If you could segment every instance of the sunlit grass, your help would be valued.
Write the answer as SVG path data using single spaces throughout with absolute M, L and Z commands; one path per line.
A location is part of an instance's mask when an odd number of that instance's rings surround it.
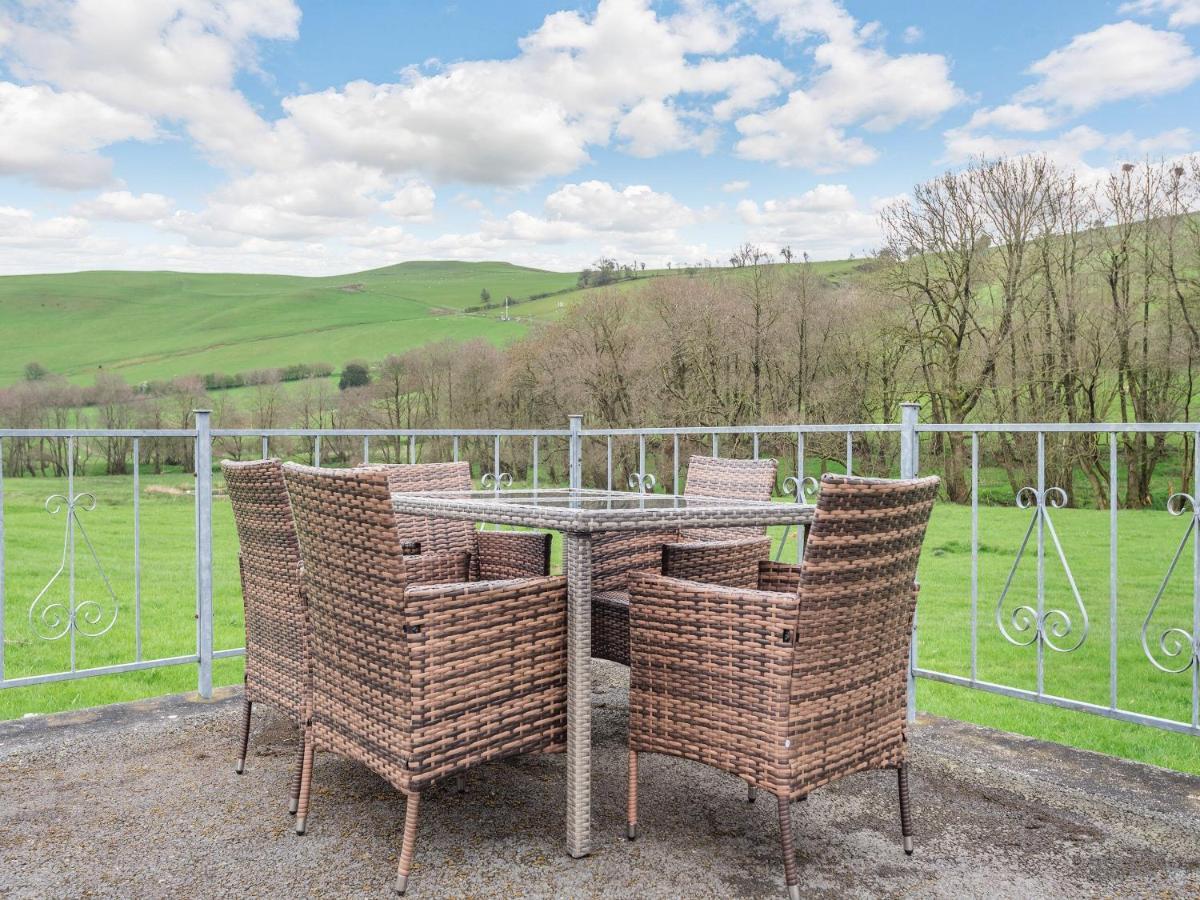
M 1140 627 L 1187 522 L 1152 509 L 1118 513 L 1117 700 L 1123 709 L 1188 721 L 1191 715 L 1191 676 L 1160 673 L 1144 656 L 1140 643 Z M 190 475 L 141 476 L 141 611 L 144 659 L 195 653 L 194 500 Z M 1200 743 L 1194 738 L 921 680 L 917 697 L 920 710 L 1200 774 Z M 37 640 L 28 620 L 28 605 L 57 568 L 62 545 L 63 515 L 51 516 L 42 507 L 47 495 L 66 491 L 65 479 L 5 479 L 5 673 L 8 678 L 65 670 L 70 662 L 67 642 Z M 971 568 L 970 508 L 944 503 L 934 509 L 921 568 L 919 663 L 923 668 L 970 676 Z M 1045 653 L 1045 691 L 1098 704 L 1109 703 L 1109 517 L 1104 511 L 1065 509 L 1051 512 L 1091 621 L 1087 640 L 1074 653 Z M 97 509 L 79 513 L 122 606 L 115 627 L 102 637 L 77 639 L 78 668 L 126 662 L 135 658 L 132 477 L 77 478 L 76 490 L 95 493 Z M 980 510 L 977 612 L 977 676 L 982 680 L 1035 689 L 1036 649 L 1008 644 L 995 626 L 995 606 L 1031 513 L 1004 505 Z M 98 705 L 196 688 L 196 666 L 183 666 L 0 691 L 0 718 Z M 219 495 L 213 504 L 215 644 L 218 649 L 241 646 L 243 623 L 236 565 L 236 540 L 229 503 Z M 1155 617 L 1156 633 L 1169 626 L 1191 627 L 1191 555 L 1186 553 Z M 1049 548 L 1046 565 L 1047 607 L 1074 609 L 1057 556 Z M 99 598 L 104 587 L 81 541 L 77 551 L 77 599 Z M 1006 609 L 1034 598 L 1036 565 L 1032 545 L 1017 573 Z M 217 684 L 234 684 L 242 678 L 240 659 L 217 662 L 213 677 Z M 65 576 L 52 587 L 47 599 L 63 599 L 67 588 Z M 782 552 L 784 559 L 795 559 L 794 532 Z M 555 566 L 561 565 L 561 546 L 556 536 L 553 547 Z M 784 529 L 773 529 L 777 542 Z

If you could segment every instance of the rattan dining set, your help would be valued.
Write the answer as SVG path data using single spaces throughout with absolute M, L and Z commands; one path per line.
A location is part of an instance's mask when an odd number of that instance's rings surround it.
M 801 894 L 790 805 L 844 775 L 875 768 L 897 771 L 903 849 L 913 852 L 906 756 L 906 697 L 918 557 L 938 484 L 937 478 L 895 481 L 826 474 L 815 507 L 770 502 L 776 478 L 775 461 L 692 457 L 682 496 L 579 490 L 475 492 L 467 462 L 318 468 L 271 460 L 221 463 L 237 527 L 246 628 L 245 698 L 236 772 L 245 768 L 254 704 L 267 704 L 295 721 L 301 738 L 289 796 L 297 834 L 308 830 L 316 751 L 334 752 L 375 772 L 407 798 L 395 891 L 406 893 L 416 845 L 421 794 L 431 785 L 482 764 L 528 753 L 567 752 L 567 847 L 575 857 L 587 854 L 590 826 L 590 656 L 629 665 L 628 838 L 639 834 L 638 759 L 644 753 L 666 754 L 714 766 L 777 798 L 786 885 L 792 898 Z M 772 561 L 765 524 L 803 523 L 808 537 L 799 566 Z M 550 529 L 563 533 L 565 577 L 550 575 Z M 477 521 L 548 530 L 480 530 Z

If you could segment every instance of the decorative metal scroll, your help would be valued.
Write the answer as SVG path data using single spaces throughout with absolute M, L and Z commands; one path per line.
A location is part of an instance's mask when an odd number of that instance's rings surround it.
M 510 472 L 500 472 L 499 474 L 488 472 L 481 475 L 481 483 L 484 488 L 493 486 L 498 490 L 511 486 L 513 482 L 513 478 Z
M 630 474 L 628 480 L 628 484 L 631 489 L 635 489 L 642 493 L 652 493 L 657 483 L 656 477 L 651 473 L 645 473 L 635 472 Z
M 817 480 L 810 476 L 798 479 L 793 476 L 787 476 L 783 482 L 783 491 L 785 495 L 794 496 L 798 504 L 812 504 L 819 493 L 819 484 Z M 775 558 L 776 563 L 780 560 L 793 526 L 789 523 L 785 528 L 784 533 L 779 543 Z M 803 541 L 798 536 L 797 561 L 802 557 Z
M 798 479 L 793 476 L 787 476 L 783 482 L 783 491 L 785 495 L 794 496 L 797 503 L 813 502 L 819 493 L 819 483 L 814 477 L 808 476 Z
M 1033 508 L 1033 513 L 995 609 L 996 625 L 1007 641 L 1018 646 L 1028 646 L 1038 642 L 1056 652 L 1071 652 L 1083 645 L 1089 630 L 1088 615 L 1050 516 L 1050 508 L 1060 509 L 1067 504 L 1067 494 L 1062 488 L 1054 487 L 1042 491 L 1026 486 L 1017 493 L 1016 504 L 1021 509 Z M 1015 607 L 1005 620 L 1005 601 L 1031 536 L 1040 525 L 1049 533 L 1066 577 L 1079 614 L 1078 630 L 1070 612 L 1058 608 L 1044 609 L 1044 581 L 1039 577 L 1037 605 L 1023 604 Z M 1037 547 L 1037 562 L 1039 573 L 1044 572 L 1045 558 L 1044 540 L 1039 536 Z
M 58 494 L 48 497 L 44 505 L 48 514 L 55 515 L 65 510 L 66 514 L 62 552 L 58 568 L 34 599 L 29 609 L 29 620 L 32 631 L 41 639 L 49 641 L 59 640 L 72 632 L 90 637 L 99 637 L 109 631 L 116 622 L 119 611 L 119 602 L 92 543 L 79 516 L 79 511 L 93 511 L 97 505 L 95 495 L 88 493 L 80 493 L 70 497 Z M 111 614 L 105 610 L 105 598 L 76 600 L 74 577 L 74 541 L 76 532 L 81 535 L 101 577 L 111 605 Z M 43 602 L 51 588 L 64 572 L 68 572 L 70 587 L 67 601 Z
M 1200 633 L 1193 633 L 1181 627 L 1168 627 L 1158 635 L 1154 643 L 1162 657 L 1176 662 L 1163 664 L 1156 656 L 1149 635 L 1151 622 L 1163 595 L 1187 544 L 1190 536 L 1193 540 L 1194 557 L 1200 560 L 1200 504 L 1195 496 L 1184 493 L 1176 493 L 1168 499 L 1167 510 L 1172 515 L 1181 517 L 1190 506 L 1191 517 L 1142 626 L 1141 641 L 1144 652 L 1151 663 L 1161 671 L 1173 674 L 1186 672 L 1194 665 L 1200 665 Z M 1194 575 L 1193 588 L 1193 608 L 1200 604 L 1200 577 Z

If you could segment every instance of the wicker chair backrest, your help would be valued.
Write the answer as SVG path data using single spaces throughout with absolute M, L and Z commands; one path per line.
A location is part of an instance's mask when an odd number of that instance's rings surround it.
M 778 466 L 774 459 L 747 460 L 694 455 L 689 460 L 686 475 L 684 495 L 690 497 L 714 497 L 760 501 L 770 501 L 773 493 Z M 763 528 L 734 528 L 689 529 L 685 536 L 691 540 L 731 540 L 764 534 Z
M 792 779 L 810 788 L 852 770 L 896 762 L 902 758 L 910 645 L 917 590 L 915 580 L 921 547 L 939 483 L 937 477 L 897 481 L 826 474 L 823 479 L 800 576 L 798 617 L 794 640 L 788 732 L 794 748 Z
M 221 466 L 231 504 L 239 542 L 241 579 L 245 610 L 247 698 L 272 704 L 294 717 L 299 717 L 308 675 L 308 629 L 301 587 L 301 559 L 290 505 L 279 459 L 247 462 L 222 461 Z
M 313 728 L 322 744 L 363 763 L 398 785 L 405 783 L 403 761 L 412 754 L 410 680 L 408 642 L 405 627 L 405 568 L 400 538 L 391 502 L 388 473 L 377 467 L 323 469 L 288 463 L 283 468 L 296 524 L 311 626 L 313 669 Z

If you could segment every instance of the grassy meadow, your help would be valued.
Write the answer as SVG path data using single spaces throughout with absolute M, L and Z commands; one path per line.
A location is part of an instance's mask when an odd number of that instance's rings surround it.
M 192 653 L 195 647 L 194 510 L 190 476 L 173 474 L 141 477 L 141 608 L 144 658 L 150 659 Z M 1153 668 L 1141 653 L 1140 625 L 1187 523 L 1160 510 L 1119 512 L 1118 695 L 1123 708 L 1183 720 L 1190 716 L 1191 674 L 1167 675 Z M 920 710 L 1200 774 L 1200 744 L 1194 738 L 1007 699 L 921 680 L 917 689 Z M 50 516 L 42 506 L 48 494 L 66 491 L 63 480 L 9 478 L 4 481 L 6 549 L 5 670 L 9 678 L 64 669 L 69 663 L 67 642 L 35 639 L 28 618 L 29 604 L 57 568 L 62 547 L 63 515 Z M 942 503 L 935 508 L 921 569 L 919 662 L 922 667 L 969 675 L 970 571 L 970 507 Z M 1046 653 L 1046 691 L 1078 699 L 1108 703 L 1108 512 L 1068 508 L 1051 513 L 1092 621 L 1086 643 L 1072 654 Z M 79 513 L 122 606 L 115 628 L 100 638 L 78 637 L 79 668 L 129 661 L 134 654 L 132 477 L 78 477 L 75 489 L 96 494 L 96 510 Z M 1033 689 L 1035 649 L 1010 646 L 995 629 L 994 608 L 1031 513 L 1006 506 L 981 506 L 979 527 L 978 672 L 980 679 Z M 195 688 L 196 667 L 190 665 L 0 691 L 0 719 L 97 705 Z M 214 565 L 215 647 L 234 648 L 242 644 L 242 615 L 236 568 L 236 540 L 228 501 L 220 496 L 214 503 Z M 1185 557 L 1155 619 L 1158 628 L 1191 626 L 1191 571 Z M 102 584 L 80 537 L 77 547 L 77 599 L 104 597 Z M 1056 557 L 1047 560 L 1047 608 L 1072 603 Z M 1034 556 L 1028 551 L 1009 595 L 1014 602 L 1032 602 L 1035 580 Z M 239 681 L 242 661 L 230 658 L 216 663 L 215 680 L 220 685 Z M 51 588 L 46 600 L 65 599 L 65 575 Z M 795 558 L 794 534 L 783 549 L 785 559 Z M 555 541 L 555 565 L 560 563 L 560 548 Z
M 99 370 L 114 371 L 132 383 L 215 372 L 230 373 L 324 361 L 337 369 L 349 359 L 377 360 L 436 341 L 484 339 L 501 345 L 525 334 L 532 323 L 554 319 L 568 307 L 601 291 L 628 291 L 654 277 L 686 278 L 685 270 L 647 270 L 637 278 L 601 288 L 577 289 L 577 273 L 560 273 L 495 262 L 409 262 L 380 269 L 328 277 L 239 274 L 191 274 L 171 272 L 100 272 L 0 277 L 0 330 L 20 352 L 0 355 L 0 387 L 21 380 L 25 363 L 34 361 L 76 383 L 88 384 Z M 814 273 L 835 281 L 853 276 L 860 262 L 842 260 L 812 263 Z M 512 321 L 501 321 L 503 307 L 468 313 L 466 309 L 478 306 L 482 289 L 489 291 L 492 304 L 502 304 L 506 294 L 522 302 L 511 308 Z
M 503 263 L 413 262 L 355 274 L 318 278 L 273 275 L 110 272 L 0 277 L 0 328 L 14 347 L 29 348 L 25 353 L 7 353 L 0 357 L 0 386 L 20 380 L 25 363 L 35 360 L 52 372 L 84 384 L 99 370 L 116 371 L 130 383 L 210 372 L 235 372 L 313 362 L 327 362 L 337 366 L 351 358 L 376 359 L 442 339 L 510 341 L 528 327 L 516 322 L 499 327 L 492 314 L 467 315 L 462 310 L 480 304 L 480 291 L 486 288 L 497 303 L 507 294 L 517 298 L 575 288 L 577 274 L 536 270 Z

